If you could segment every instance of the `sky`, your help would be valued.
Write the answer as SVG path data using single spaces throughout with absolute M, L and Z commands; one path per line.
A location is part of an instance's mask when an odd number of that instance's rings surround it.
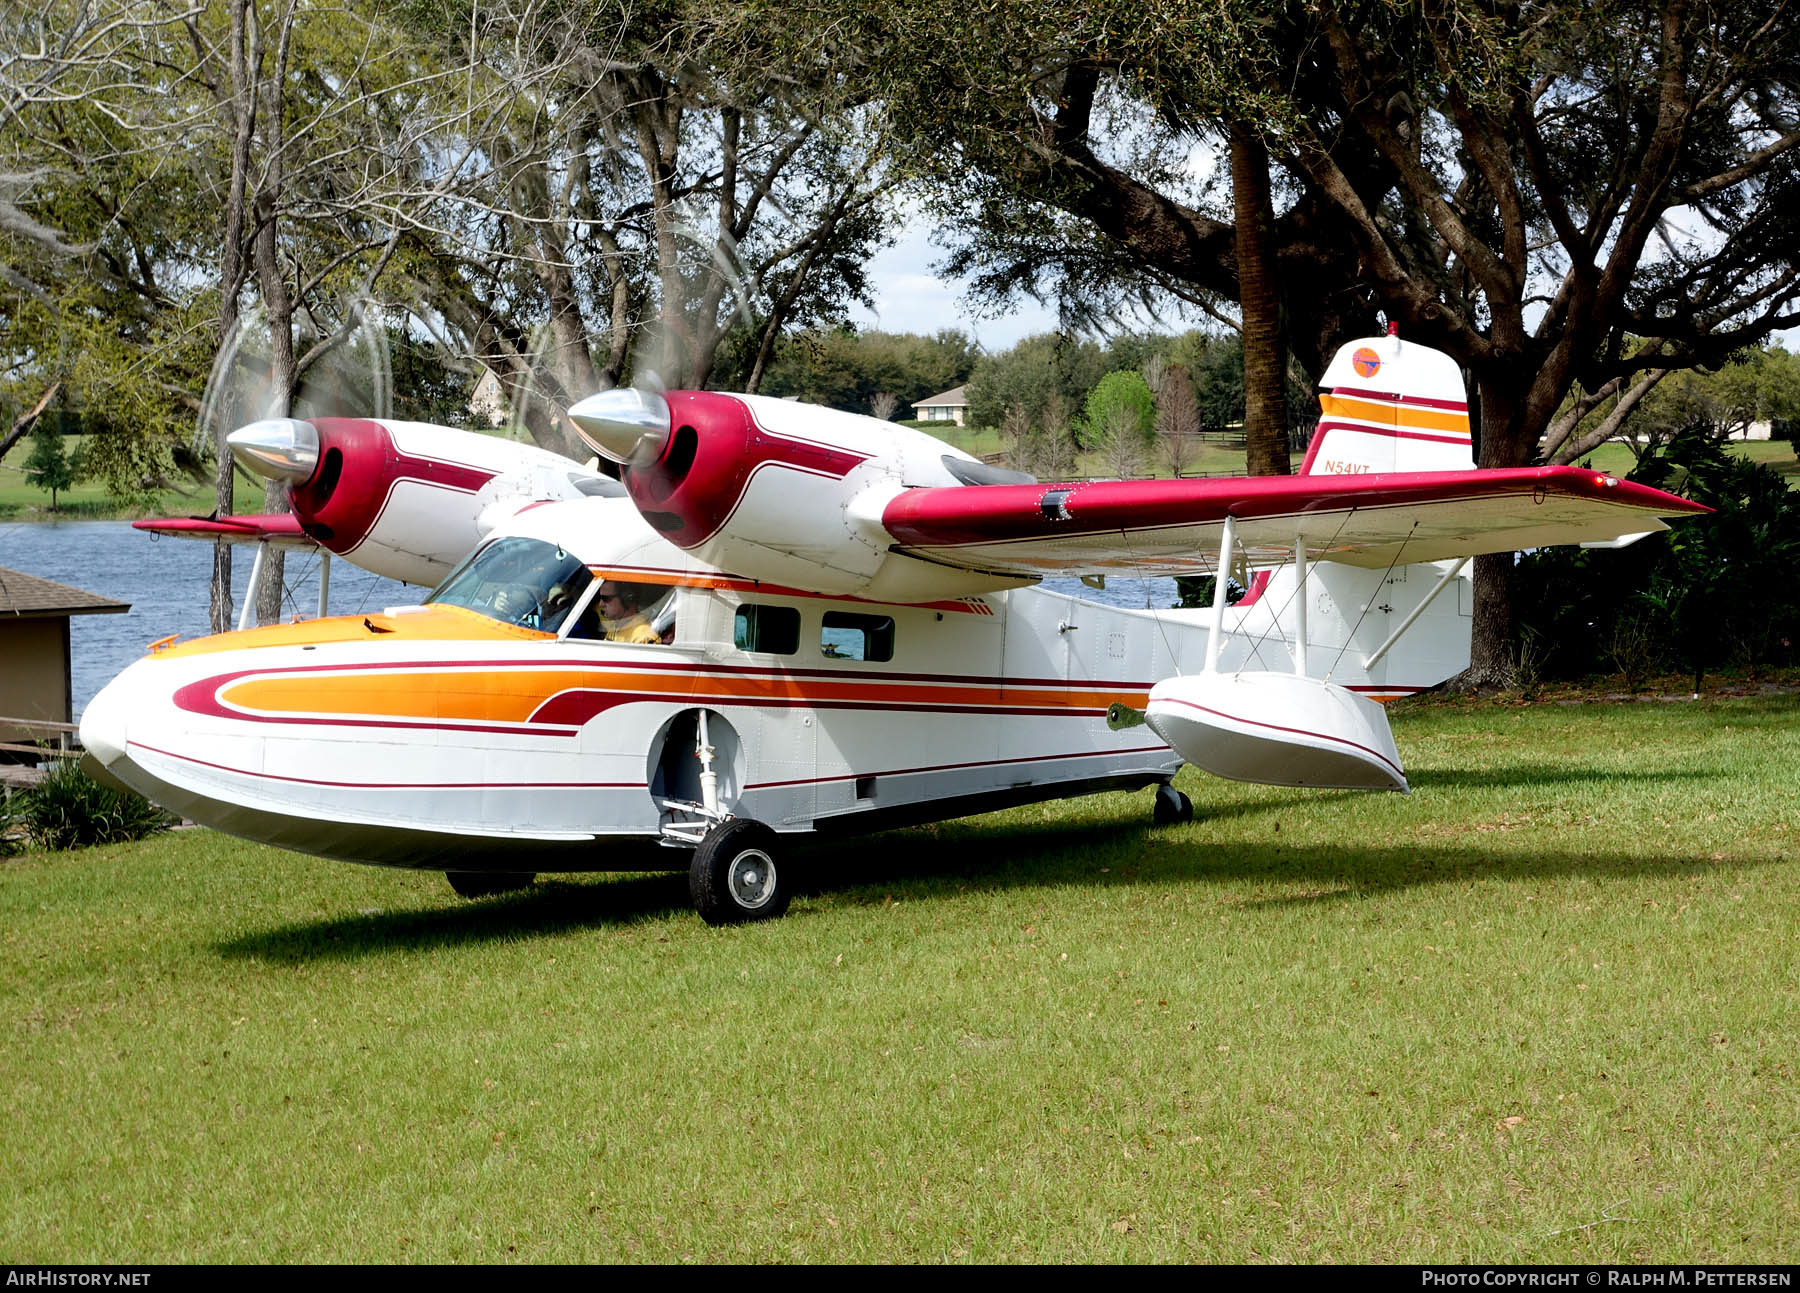
M 990 354 L 1005 351 L 1024 337 L 1053 330 L 1057 327 L 1056 309 L 1023 297 L 1008 314 L 984 319 L 974 314 L 964 300 L 966 285 L 959 280 L 938 278 L 930 268 L 947 254 L 930 243 L 931 225 L 922 211 L 908 211 L 905 225 L 894 245 L 875 256 L 869 266 L 876 302 L 874 311 L 854 306 L 850 321 L 860 329 L 929 335 L 947 327 L 969 332 Z M 1790 351 L 1800 349 L 1800 328 L 1774 334 L 1770 340 Z M 1165 330 L 1185 326 L 1174 322 L 1144 323 L 1135 326 Z
M 989 317 L 978 316 L 965 301 L 967 285 L 963 280 L 940 278 L 931 267 L 945 258 L 947 252 L 931 243 L 931 224 L 921 211 L 908 212 L 905 225 L 893 246 L 876 255 L 868 264 L 875 297 L 875 310 L 853 307 L 849 319 L 858 329 L 929 335 L 946 328 L 960 329 L 973 337 L 989 353 L 1003 352 L 1026 337 L 1058 329 L 1056 308 L 1022 297 L 1005 313 Z M 1181 321 L 1173 305 L 1167 318 L 1131 317 L 1120 321 L 1129 330 L 1167 332 L 1201 324 Z
M 958 280 L 939 279 L 930 268 L 947 254 L 930 243 L 930 227 L 921 213 L 911 213 L 896 244 L 878 254 L 869 264 L 876 309 L 871 311 L 858 306 L 851 311 L 851 322 L 860 329 L 929 335 L 945 328 L 961 329 L 975 338 L 990 353 L 1004 351 L 1026 336 L 1056 329 L 1056 311 L 1026 298 L 1002 317 L 982 319 L 971 313 L 964 300 L 965 285 Z

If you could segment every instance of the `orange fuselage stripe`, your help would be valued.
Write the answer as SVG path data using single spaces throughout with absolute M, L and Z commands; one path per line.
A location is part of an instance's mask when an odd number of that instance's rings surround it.
M 585 670 L 460 670 L 411 673 L 321 675 L 248 679 L 225 687 L 218 699 L 235 707 L 267 714 L 326 716 L 372 716 L 460 722 L 526 722 L 550 698 L 568 691 L 592 691 L 647 698 L 672 696 L 730 702 L 824 705 L 852 703 L 918 707 L 1028 709 L 1061 708 L 1097 711 L 1120 699 L 1142 706 L 1146 696 L 1113 691 L 1034 687 L 958 686 L 785 677 L 708 677 Z
M 1411 429 L 1444 431 L 1469 434 L 1467 413 L 1422 408 L 1327 394 L 1320 397 L 1323 415 L 1330 417 L 1341 417 Z

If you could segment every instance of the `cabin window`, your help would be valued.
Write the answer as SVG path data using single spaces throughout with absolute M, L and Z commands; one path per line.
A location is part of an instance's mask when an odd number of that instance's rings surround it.
M 596 576 L 590 595 L 565 632 L 564 637 L 581 640 L 612 641 L 641 645 L 671 644 L 674 640 L 677 604 L 675 587 L 665 584 L 623 581 L 603 572 Z
M 827 612 L 823 615 L 820 648 L 826 658 L 868 661 L 888 661 L 894 657 L 894 622 L 891 617 L 866 615 L 843 612 Z
M 425 601 L 430 604 L 453 605 L 473 610 L 497 620 L 545 632 L 556 632 L 593 580 L 588 568 L 565 550 L 550 543 L 522 537 L 504 537 L 479 549 L 454 570 Z
M 798 650 L 800 630 L 800 615 L 796 608 L 744 603 L 737 608 L 734 621 L 734 644 L 740 651 L 787 655 L 793 654 Z

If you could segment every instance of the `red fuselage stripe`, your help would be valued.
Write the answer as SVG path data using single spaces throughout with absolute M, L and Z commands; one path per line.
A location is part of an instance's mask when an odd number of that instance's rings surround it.
M 1320 422 L 1317 435 L 1321 436 L 1332 431 L 1356 433 L 1377 437 L 1451 444 L 1467 447 L 1471 444 L 1471 437 L 1466 434 L 1436 434 L 1350 422 L 1333 420 Z
M 325 787 L 384 790 L 559 789 L 592 789 L 637 790 L 647 788 L 643 782 L 528 781 L 524 782 L 360 782 L 305 778 L 256 771 L 213 762 L 135 741 L 127 741 L 128 747 L 216 770 L 259 779 Z M 1110 758 L 1134 754 L 1167 752 L 1168 746 L 1158 745 L 1116 750 L 1094 750 L 1017 758 L 850 773 L 825 777 L 753 783 L 745 787 L 746 792 L 810 784 L 824 784 L 871 777 L 891 777 L 1086 758 Z
M 1157 680 L 1078 679 L 993 675 L 967 675 L 884 671 L 844 668 L 783 668 L 753 665 L 721 665 L 680 661 L 662 662 L 621 657 L 604 660 L 557 661 L 541 659 L 464 659 L 279 666 L 239 670 L 202 681 L 223 684 L 248 676 L 332 672 L 388 671 L 398 673 L 468 669 L 494 670 L 557 671 L 585 668 L 622 672 L 670 671 L 699 677 L 750 675 L 775 679 L 816 679 L 879 683 L 920 682 L 956 686 L 1109 689 L 1147 691 Z M 653 648 L 672 651 L 680 648 Z
M 1419 407 L 1466 413 L 1467 409 L 1466 401 L 1434 399 L 1427 397 L 1344 386 L 1323 390 L 1322 395 L 1387 402 Z

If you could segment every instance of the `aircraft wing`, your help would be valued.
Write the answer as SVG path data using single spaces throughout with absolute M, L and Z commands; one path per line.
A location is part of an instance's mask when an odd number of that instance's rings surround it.
M 298 518 L 291 514 L 247 514 L 210 517 L 161 518 L 134 521 L 132 527 L 155 534 L 191 539 L 213 540 L 222 539 L 236 543 L 265 543 L 275 547 L 292 550 L 311 550 L 318 545 L 303 532 Z
M 1662 518 L 1706 513 L 1709 507 L 1581 467 L 1545 467 L 1441 472 L 1124 481 L 1061 485 L 983 485 L 910 489 L 886 505 L 881 521 L 902 553 L 957 568 L 1032 577 L 1054 574 L 1210 574 L 1216 562 L 1224 519 L 1236 518 L 1238 543 L 1253 566 L 1278 566 L 1303 544 L 1310 558 L 1372 568 L 1564 544 L 1605 541 L 1667 528 Z

